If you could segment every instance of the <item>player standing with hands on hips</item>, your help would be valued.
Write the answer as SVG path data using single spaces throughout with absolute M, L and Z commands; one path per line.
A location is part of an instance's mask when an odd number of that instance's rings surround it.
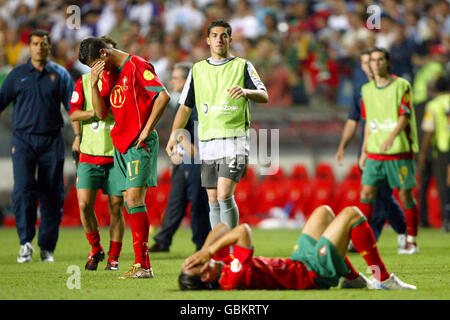
M 87 38 L 80 43 L 79 61 L 91 67 L 92 101 L 96 116 L 101 119 L 105 119 L 111 108 L 115 121 L 115 127 L 110 131 L 114 146 L 114 165 L 119 168 L 125 205 L 129 214 L 129 218 L 133 239 L 133 245 L 135 256 L 135 262 L 132 268 L 119 278 L 152 278 L 153 274 L 148 253 L 149 222 L 145 202 L 145 197 L 148 187 L 157 186 L 157 160 L 159 141 L 155 126 L 162 115 L 170 99 L 166 89 L 158 78 L 152 65 L 140 57 L 109 47 L 105 42 L 98 38 Z M 103 71 L 110 71 L 111 79 L 110 83 L 109 98 L 104 99 L 99 90 L 98 83 L 102 76 Z
M 224 21 L 218 20 L 212 22 L 208 27 L 206 42 L 210 48 L 211 57 L 207 59 L 194 64 L 190 72 L 179 101 L 180 105 L 173 123 L 171 136 L 166 148 L 169 158 L 176 151 L 177 137 L 177 130 L 184 128 L 191 114 L 193 106 L 197 108 L 198 113 L 199 155 L 201 162 L 201 173 L 202 185 L 207 191 L 210 210 L 210 217 L 211 229 L 221 222 L 225 222 L 231 229 L 237 226 L 239 221 L 239 211 L 234 198 L 234 193 L 236 185 L 245 173 L 248 161 L 250 142 L 250 102 L 263 103 L 268 102 L 268 95 L 264 86 L 252 64 L 244 59 L 232 56 L 229 52 L 232 30 L 229 24 Z
M 362 118 L 366 120 L 362 152 L 359 163 L 363 171 L 360 201 L 360 208 L 370 221 L 373 209 L 373 203 L 378 187 L 387 182 L 391 188 L 399 188 L 399 197 L 405 208 L 405 214 L 407 229 L 407 246 L 398 250 L 398 254 L 418 254 L 417 239 L 419 218 L 417 205 L 411 188 L 416 187 L 414 153 L 418 152 L 418 145 L 417 128 L 413 103 L 413 95 L 410 83 L 406 80 L 391 73 L 391 65 L 389 53 L 385 49 L 379 48 L 373 48 L 370 54 L 370 67 L 375 79 L 362 87 L 362 100 L 361 104 Z

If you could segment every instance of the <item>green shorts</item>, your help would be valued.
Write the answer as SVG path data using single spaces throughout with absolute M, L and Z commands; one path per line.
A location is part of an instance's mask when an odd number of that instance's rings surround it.
M 123 191 L 130 188 L 141 187 L 157 187 L 157 161 L 159 146 L 159 140 L 157 132 L 153 130 L 145 142 L 146 148 L 142 147 L 137 148 L 133 146 L 128 149 L 124 155 L 115 149 L 114 152 L 114 163 L 119 169 L 122 188 Z
M 327 289 L 338 285 L 340 277 L 349 273 L 350 271 L 343 258 L 339 255 L 335 246 L 326 238 L 322 237 L 317 241 L 307 234 L 301 233 L 299 237 L 294 251 L 290 257 L 291 260 L 299 261 L 305 264 L 308 270 L 314 271 L 317 275 L 314 280 L 320 289 Z
M 407 190 L 411 189 L 416 186 L 415 171 L 415 162 L 411 159 L 389 160 L 380 160 L 366 159 L 365 166 L 362 178 L 362 185 L 376 186 L 389 185 L 391 189 L 401 188 Z
M 89 163 L 85 163 L 81 162 L 78 166 L 77 171 L 77 178 L 76 189 L 88 189 L 96 191 L 102 188 L 103 194 L 115 196 L 122 196 L 122 193 L 120 181 L 120 175 L 118 170 L 113 164 L 113 163 L 105 165 L 94 165 Z

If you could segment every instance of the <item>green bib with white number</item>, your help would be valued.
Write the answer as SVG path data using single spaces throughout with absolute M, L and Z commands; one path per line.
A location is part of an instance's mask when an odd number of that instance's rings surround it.
M 81 121 L 82 137 L 80 147 L 80 151 L 85 154 L 96 156 L 103 156 L 114 157 L 114 148 L 110 134 L 111 130 L 114 127 L 115 121 L 111 111 L 104 120 L 100 120 L 96 117 L 86 120 Z M 82 76 L 82 81 L 85 102 L 84 107 L 86 111 L 93 110 L 92 99 L 91 74 L 89 73 Z M 101 91 L 101 81 L 98 82 L 99 88 Z
M 238 99 L 234 99 L 230 97 L 227 90 L 236 85 L 244 88 L 244 72 L 246 64 L 246 60 L 236 57 L 231 60 L 221 65 L 212 65 L 206 59 L 193 65 L 192 72 L 192 77 L 194 84 L 195 102 L 198 113 L 199 127 L 198 125 L 199 140 L 204 141 L 221 138 L 240 137 L 245 135 L 250 123 L 249 102 L 247 98 L 242 97 Z

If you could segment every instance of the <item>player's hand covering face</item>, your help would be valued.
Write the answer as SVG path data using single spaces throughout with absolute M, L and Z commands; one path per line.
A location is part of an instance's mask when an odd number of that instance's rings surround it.
M 195 267 L 200 267 L 199 271 L 202 272 L 208 267 L 209 263 L 211 257 L 209 251 L 205 249 L 203 249 L 198 251 L 186 259 L 182 266 L 182 270 L 187 270 L 191 269 Z

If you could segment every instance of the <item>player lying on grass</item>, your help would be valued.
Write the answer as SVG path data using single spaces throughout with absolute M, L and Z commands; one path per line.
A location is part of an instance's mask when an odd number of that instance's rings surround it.
M 336 217 L 329 206 L 320 206 L 314 210 L 303 229 L 297 241 L 294 251 L 289 259 L 258 257 L 253 257 L 254 248 L 252 241 L 251 228 L 246 224 L 242 224 L 231 230 L 225 223 L 218 224 L 209 234 L 202 249 L 189 257 L 184 261 L 179 279 L 179 285 L 182 290 L 211 289 L 327 289 L 338 285 L 340 277 L 343 277 L 341 288 L 354 288 L 414 290 L 415 286 L 404 283 L 393 274 L 389 274 L 379 254 L 373 233 L 365 217 L 357 207 L 348 207 L 341 211 Z M 363 274 L 356 271 L 346 256 L 347 248 L 350 238 L 355 248 L 361 255 L 373 272 L 373 280 L 366 279 Z M 233 251 L 230 255 L 230 245 Z

